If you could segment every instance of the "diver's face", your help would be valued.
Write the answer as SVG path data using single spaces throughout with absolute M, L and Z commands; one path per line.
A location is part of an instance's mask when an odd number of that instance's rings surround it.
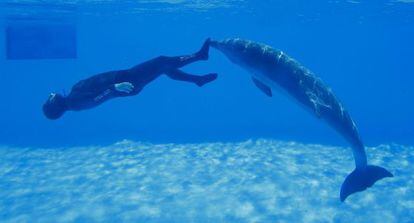
M 64 98 L 60 95 L 56 93 L 51 93 L 48 98 L 46 102 L 43 106 L 43 110 L 46 117 L 53 120 L 56 119 L 60 118 L 66 110 Z
M 47 102 L 52 103 L 56 100 L 57 93 L 50 93 L 49 98 L 48 96 Z

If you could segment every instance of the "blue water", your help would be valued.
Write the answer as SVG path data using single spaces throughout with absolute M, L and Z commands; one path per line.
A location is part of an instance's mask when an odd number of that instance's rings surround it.
M 7 44 L 0 44 L 0 98 L 2 102 L 0 119 L 0 222 L 414 222 L 414 181 L 412 164 L 414 160 L 414 104 L 414 68 L 412 60 L 414 56 L 414 0 L 348 1 L 214 0 L 92 1 L 78 0 L 43 1 L 31 0 L 21 1 L 5 0 L 0 3 L 0 43 L 6 43 L 6 27 L 18 24 L 40 24 L 44 25 L 69 24 L 76 27 L 76 58 L 8 60 L 6 52 Z M 100 72 L 126 68 L 160 55 L 180 55 L 195 52 L 207 37 L 218 39 L 240 37 L 265 43 L 284 51 L 310 69 L 330 87 L 351 114 L 366 145 L 369 163 L 388 168 L 396 177 L 380 181 L 364 192 L 353 195 L 344 203 L 339 202 L 339 189 L 344 179 L 354 168 L 352 155 L 348 144 L 331 128 L 305 111 L 290 98 L 276 92 L 272 98 L 267 97 L 254 86 L 247 72 L 233 64 L 219 52 L 212 48 L 209 61 L 185 66 L 184 71 L 200 74 L 215 72 L 219 74 L 218 80 L 202 87 L 161 77 L 145 88 L 138 96 L 112 100 L 94 109 L 78 112 L 69 112 L 55 122 L 43 117 L 41 107 L 50 92 L 67 92 L 79 80 Z

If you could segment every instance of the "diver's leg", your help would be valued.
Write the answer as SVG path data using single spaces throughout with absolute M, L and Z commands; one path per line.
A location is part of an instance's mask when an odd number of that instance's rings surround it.
M 208 57 L 209 51 L 210 39 L 207 39 L 199 51 L 193 54 L 184 56 L 177 56 L 173 57 L 165 56 L 160 56 L 145 62 L 137 65 L 127 70 L 126 75 L 123 75 L 124 79 L 128 79 L 127 76 L 131 79 L 142 78 L 144 74 L 152 76 L 150 77 L 145 77 L 145 79 L 153 80 L 160 75 L 168 72 L 182 67 L 191 63 L 202 60 L 207 60 L 209 56 Z
M 162 56 L 160 57 L 163 62 L 166 63 L 164 67 L 167 67 L 171 69 L 175 69 L 180 68 L 191 63 L 202 60 L 208 60 L 209 56 L 210 37 L 206 39 L 203 45 L 199 51 L 193 54 L 189 55 L 180 56 L 172 57 Z
M 212 73 L 205 75 L 200 76 L 196 75 L 193 75 L 189 74 L 177 69 L 176 69 L 174 70 L 173 70 L 166 72 L 167 76 L 174 80 L 190 82 L 194 83 L 200 87 L 216 79 L 217 78 L 217 74 L 216 73 Z

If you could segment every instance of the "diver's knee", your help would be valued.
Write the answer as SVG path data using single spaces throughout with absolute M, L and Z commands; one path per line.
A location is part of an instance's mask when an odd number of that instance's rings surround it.
M 174 69 L 178 66 L 177 64 L 178 62 L 172 57 L 164 56 L 160 56 L 158 57 L 157 58 L 157 62 L 159 70 L 164 73 L 168 70 L 170 70 Z

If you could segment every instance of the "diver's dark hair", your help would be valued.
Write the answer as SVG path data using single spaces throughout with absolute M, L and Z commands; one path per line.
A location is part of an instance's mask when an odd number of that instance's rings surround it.
M 65 99 L 62 95 L 58 94 L 51 94 L 46 102 L 44 103 L 43 108 L 43 112 L 45 116 L 49 119 L 50 119 L 54 120 L 59 118 L 63 115 L 66 110 L 66 106 Z

